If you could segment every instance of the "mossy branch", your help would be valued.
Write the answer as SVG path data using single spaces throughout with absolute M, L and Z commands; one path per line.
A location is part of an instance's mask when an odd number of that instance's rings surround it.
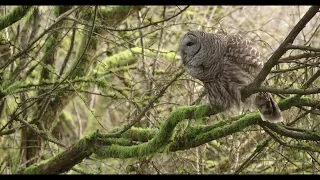
M 51 158 L 47 160 L 41 161 L 40 163 L 34 164 L 28 168 L 22 169 L 17 173 L 19 174 L 56 174 L 64 172 L 69 170 L 75 165 L 79 163 L 85 158 L 89 157 L 92 153 L 90 147 L 92 147 L 94 142 L 94 139 L 96 139 L 96 132 L 92 135 L 87 137 L 85 137 L 80 140 L 74 145 L 56 156 Z
M 139 56 L 142 52 L 142 48 L 138 47 L 134 47 L 134 48 L 129 49 L 118 53 L 106 58 L 106 59 L 102 61 L 102 67 L 101 65 L 97 71 L 96 69 L 96 73 L 101 74 L 102 74 L 111 69 L 114 68 L 122 67 L 131 65 L 137 62 Z M 179 57 L 180 56 L 175 53 L 177 52 L 172 52 L 164 50 L 163 49 L 160 53 L 160 57 L 166 59 L 170 61 L 172 61 Z M 158 50 L 150 49 L 144 49 L 145 56 L 152 57 L 156 57 L 157 51 Z
M 9 26 L 20 20 L 28 13 L 32 6 L 19 6 L 15 8 L 10 12 L 10 13 L 5 16 L 1 18 L 0 19 L 0 31 Z
M 115 7 L 105 7 L 101 9 L 101 14 L 104 20 L 103 23 L 110 26 L 117 26 L 121 21 L 118 20 L 121 19 L 125 19 L 129 16 L 142 8 L 144 6 L 117 6 Z
M 156 153 L 170 151 L 174 151 L 192 148 L 219 138 L 241 131 L 250 126 L 257 124 L 261 120 L 259 114 L 256 112 L 248 114 L 236 121 L 222 121 L 210 126 L 190 126 L 186 131 L 182 137 L 172 138 L 175 128 L 179 122 L 188 119 L 201 119 L 210 115 L 222 111 L 218 109 L 216 111 L 212 112 L 208 104 L 195 106 L 181 107 L 172 112 L 166 121 L 161 126 L 159 130 L 147 128 L 148 129 L 137 128 L 133 127 L 121 135 L 121 138 L 106 138 L 105 134 L 102 134 L 97 132 L 80 140 L 73 146 L 56 156 L 20 171 L 19 173 L 34 173 L 39 174 L 58 173 L 62 173 L 69 170 L 83 159 L 88 157 L 94 153 L 101 158 L 125 158 L 140 157 Z M 298 99 L 292 98 L 287 98 L 278 103 L 281 110 L 286 110 L 293 106 L 300 104 L 320 102 L 319 100 L 307 98 Z M 116 132 L 120 128 L 115 128 L 110 132 Z
M 174 129 L 178 123 L 186 119 L 197 119 L 209 116 L 211 113 L 211 108 L 207 105 L 200 105 L 198 106 L 180 107 L 170 114 L 169 118 L 165 122 L 160 128 L 159 133 L 151 140 L 146 143 L 139 144 L 139 145 L 124 147 L 125 146 L 113 145 L 104 147 L 100 147 L 96 148 L 95 153 L 100 157 L 108 158 L 106 157 L 124 158 L 141 157 L 150 154 L 155 153 L 164 148 L 170 141 Z

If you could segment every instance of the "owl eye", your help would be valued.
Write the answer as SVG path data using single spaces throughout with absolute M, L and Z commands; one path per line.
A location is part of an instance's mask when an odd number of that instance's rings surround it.
M 187 43 L 186 46 L 192 46 L 194 43 L 190 41 L 190 42 Z

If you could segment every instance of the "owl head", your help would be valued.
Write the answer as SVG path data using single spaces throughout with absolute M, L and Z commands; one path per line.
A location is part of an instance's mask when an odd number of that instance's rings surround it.
M 182 59 L 182 63 L 186 68 L 187 71 L 194 77 L 201 80 L 207 77 L 212 75 L 218 67 L 219 63 L 222 59 L 223 54 L 225 53 L 226 45 L 225 35 L 207 33 L 203 31 L 194 30 L 185 34 L 182 39 L 180 43 L 180 54 Z

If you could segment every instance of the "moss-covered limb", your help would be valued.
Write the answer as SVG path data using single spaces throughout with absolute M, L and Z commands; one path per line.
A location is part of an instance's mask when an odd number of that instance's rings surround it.
M 23 169 L 18 172 L 18 174 L 57 174 L 65 172 L 69 170 L 75 165 L 79 163 L 85 158 L 89 157 L 92 153 L 92 148 L 97 138 L 98 133 L 94 133 L 93 135 L 86 137 L 85 137 L 80 140 L 74 145 L 66 150 L 53 157 L 49 159 L 33 165 L 29 167 Z
M 107 146 L 112 145 L 128 146 L 133 145 L 133 143 L 130 139 L 122 138 L 104 138 L 102 134 L 99 134 L 96 139 L 96 146 L 99 145 Z
M 86 77 L 81 77 L 71 80 L 67 82 L 61 83 L 60 88 L 70 87 L 69 86 L 70 84 L 77 85 L 81 84 L 82 85 L 96 85 L 101 88 L 108 89 L 113 89 L 117 91 L 126 91 L 130 90 L 129 88 L 112 84 L 107 83 L 103 77 L 97 78 L 94 76 L 88 76 Z M 50 88 L 58 83 L 58 81 L 52 81 L 44 80 L 38 84 L 29 83 L 25 83 L 27 82 L 23 80 L 19 81 L 17 81 L 11 84 L 7 87 L 1 91 L 1 92 L 5 94 L 5 95 L 18 93 L 24 91 L 30 91 L 27 89 L 35 90 L 30 88 L 40 89 L 41 91 L 41 88 L 45 90 L 46 91 Z
M 131 127 L 131 128 L 120 136 L 123 138 L 124 138 L 128 139 L 132 141 L 146 142 L 150 140 L 156 136 L 159 131 L 158 129 L 152 128 L 147 128 Z M 219 121 L 213 125 L 205 126 L 206 125 L 201 125 L 191 126 L 184 132 L 185 134 L 184 138 L 192 137 L 195 135 L 193 134 L 198 134 L 202 133 L 207 132 L 215 128 L 223 126 L 229 123 L 231 123 L 227 121 Z M 121 128 L 122 127 L 118 127 L 111 130 L 110 133 L 116 132 L 120 130 Z M 108 137 L 102 134 L 101 137 L 102 138 Z
M 224 125 L 230 124 L 230 121 L 220 121 L 212 125 L 203 125 L 191 126 L 188 128 L 187 129 L 184 133 L 184 138 L 189 139 L 195 138 L 193 137 L 197 134 L 199 134 L 204 133 L 212 130 L 216 128 L 226 126 Z
M 258 123 L 260 119 L 259 113 L 251 113 L 230 124 L 226 124 L 222 126 L 215 128 L 211 128 L 212 130 L 208 131 L 204 131 L 210 127 L 199 128 L 201 129 L 194 129 L 186 133 L 186 138 L 181 139 L 177 141 L 172 142 L 168 147 L 169 151 L 173 151 L 191 148 L 191 147 L 195 147 L 215 139 L 229 135 L 242 130 L 249 126 L 254 125 Z M 261 123 L 266 123 L 274 128 L 277 133 L 285 135 L 293 138 L 309 140 L 320 141 L 320 137 L 319 134 L 313 133 L 309 133 L 293 132 L 275 124 L 265 122 Z M 288 98 L 279 102 L 279 106 L 282 111 L 288 109 L 296 104 L 306 102 L 314 102 L 315 100 L 308 98 L 304 98 L 296 100 L 293 98 Z M 198 132 L 193 131 L 195 130 Z M 198 133 L 203 132 L 205 133 Z
M 71 80 L 70 83 L 74 84 L 72 88 L 70 87 L 69 83 L 64 83 L 64 84 L 59 87 L 60 88 L 56 90 L 59 94 L 60 92 L 67 93 L 73 93 L 77 92 L 79 93 L 94 94 L 99 96 L 108 97 L 114 99 L 127 99 L 126 95 L 128 94 L 129 90 L 129 89 L 124 87 L 106 83 L 106 81 L 98 78 L 99 79 L 94 79 L 91 81 L 87 78 L 77 78 L 79 79 Z M 19 81 L 1 92 L 5 93 L 4 94 L 4 96 L 11 94 L 19 94 L 23 92 L 39 91 L 40 90 L 45 91 L 43 92 L 48 91 L 52 89 L 52 86 L 55 86 L 54 82 L 47 83 L 45 82 L 41 84 L 26 84 L 22 81 Z M 85 90 L 84 89 L 88 86 L 93 84 L 98 85 L 99 88 L 106 90 L 105 93 L 97 93 Z
M 117 145 L 113 145 L 105 147 L 100 147 L 95 150 L 95 154 L 103 158 L 112 157 L 121 158 L 142 157 L 142 156 L 158 152 L 168 144 L 173 133 L 173 131 L 177 124 L 183 120 L 188 119 L 197 119 L 209 116 L 212 113 L 209 105 L 198 105 L 200 106 L 181 107 L 172 112 L 168 118 L 162 126 L 156 136 L 151 140 L 145 143 L 138 145 L 126 147 L 121 146 Z
M 0 31 L 9 26 L 13 24 L 21 19 L 28 13 L 32 6 L 17 6 L 19 7 L 15 7 L 10 13 L 5 16 L 1 18 L 0 19 Z
M 111 68 L 115 68 L 119 67 L 128 66 L 133 64 L 137 62 L 138 58 L 134 53 L 137 48 L 131 48 L 133 49 L 123 51 L 106 58 L 107 59 L 103 60 L 101 64 L 99 64 L 99 69 L 95 70 L 96 71 L 95 73 L 103 74 Z
M 317 105 L 320 101 L 319 99 L 311 98 L 305 97 L 307 98 L 296 98 L 296 96 L 292 96 L 292 97 L 287 98 L 280 101 L 279 101 L 278 105 L 281 110 L 284 111 L 289 109 L 293 106 L 299 106 L 297 105 L 304 106 L 312 106 L 310 107 Z
M 273 131 L 283 136 L 290 137 L 295 139 L 308 140 L 316 141 L 320 141 L 320 133 L 310 132 L 300 132 L 289 130 L 279 125 L 267 122 L 260 122 L 261 125 L 267 127 Z
M 312 145 L 311 143 L 309 144 L 301 142 L 302 143 L 295 144 L 287 143 L 282 141 L 280 137 L 278 137 L 278 135 L 273 134 L 269 129 L 262 125 L 262 127 L 264 130 L 266 132 L 277 142 L 281 145 L 286 147 L 298 149 L 306 151 L 319 152 L 320 152 L 320 146 L 318 144 Z
M 117 145 L 113 145 L 106 147 L 97 149 L 95 152 L 98 156 L 105 157 L 127 158 L 132 157 L 138 157 L 149 154 L 163 151 L 169 140 L 172 135 L 173 129 L 177 124 L 179 122 L 184 119 L 196 118 L 195 119 L 208 116 L 211 112 L 210 111 L 210 107 L 206 105 L 202 105 L 200 106 L 182 107 L 171 113 L 171 114 L 167 120 L 162 126 L 159 132 L 155 137 L 155 138 L 146 143 L 141 144 L 136 146 L 126 147 L 121 146 Z M 261 120 L 259 113 L 255 112 L 256 113 L 251 113 L 243 117 L 236 121 L 229 123 L 222 122 L 212 126 L 216 128 L 208 127 L 195 127 L 187 129 L 186 136 L 182 138 L 178 138 L 170 144 L 167 148 L 169 151 L 173 151 L 186 149 L 198 146 L 200 145 L 218 138 L 224 137 L 233 133 L 238 132 L 250 126 L 257 124 Z M 279 107 L 283 110 L 289 109 L 291 107 L 296 103 L 300 101 L 292 98 L 288 98 L 279 102 Z M 203 110 L 197 112 L 201 112 L 203 113 L 197 113 L 195 107 Z M 301 101 L 310 101 L 310 99 L 301 99 Z M 222 110 L 217 110 L 217 112 L 212 112 L 215 113 L 219 112 Z M 203 115 L 196 115 L 201 114 Z
M 190 136 L 192 133 L 188 133 L 189 137 L 179 141 L 172 142 L 168 147 L 169 152 L 170 151 L 174 151 L 192 148 L 192 147 L 196 147 L 203 144 L 216 139 L 238 132 L 250 126 L 257 124 L 261 116 L 257 113 L 251 113 L 235 121 L 234 120 L 231 124 L 227 124 L 221 127 L 218 127 L 206 132 L 199 134 L 197 134 L 193 133 L 193 138 Z
M 259 114 L 257 112 L 248 114 L 236 121 L 229 123 L 222 121 L 210 126 L 191 126 L 191 128 L 187 128 L 184 136 L 181 138 L 170 139 L 175 128 L 178 123 L 186 119 L 200 119 L 208 116 L 213 113 L 208 105 L 198 105 L 200 106 L 181 107 L 172 112 L 158 132 L 156 129 L 147 129 L 135 128 L 133 127 L 127 131 L 119 138 L 109 138 L 104 134 L 94 133 L 93 135 L 83 138 L 75 145 L 69 148 L 57 156 L 29 167 L 20 171 L 20 173 L 34 173 L 38 174 L 59 173 L 67 171 L 84 158 L 89 157 L 93 152 L 101 158 L 107 158 L 111 157 L 118 158 L 125 158 L 140 157 L 158 152 L 171 151 L 176 151 L 191 148 L 231 134 L 242 130 L 259 122 L 260 118 Z M 294 105 L 297 101 L 292 101 L 290 98 L 280 101 L 279 106 L 282 110 L 287 109 Z M 148 142 L 137 145 L 130 146 L 134 139 L 144 142 L 148 140 Z M 110 132 L 115 132 L 119 130 L 117 127 Z M 301 100 L 313 101 L 307 98 Z M 220 111 L 218 110 L 213 112 L 216 113 Z
M 141 128 L 133 127 L 127 131 L 120 136 L 131 140 L 134 141 L 146 142 L 150 140 L 154 137 L 155 137 L 158 131 L 157 129 L 145 128 L 147 129 Z M 119 130 L 118 128 L 117 132 Z
M 311 98 L 305 97 L 299 99 L 295 101 L 294 102 L 294 106 L 306 106 L 313 107 L 317 106 L 320 102 L 320 100 L 318 99 Z
M 102 61 L 101 65 L 100 65 L 98 70 L 95 71 L 98 73 L 104 73 L 112 68 L 127 66 L 131 65 L 137 62 L 139 56 L 142 52 L 142 48 L 138 47 L 134 47 L 134 48 L 129 49 L 113 55 L 109 57 Z M 180 56 L 175 53 L 177 52 L 171 52 L 166 50 L 162 50 L 160 53 L 160 57 L 168 60 L 171 61 L 175 60 L 175 59 Z M 151 49 L 144 49 L 145 56 L 152 57 L 156 57 L 157 53 L 157 50 Z
M 133 144 L 132 140 L 124 138 L 112 138 L 104 139 L 101 133 L 96 132 L 91 135 L 83 138 L 74 145 L 70 147 L 56 156 L 38 163 L 31 166 L 23 169 L 18 172 L 18 174 L 57 174 L 65 172 L 70 170 L 74 166 L 79 163 L 84 159 L 88 157 L 92 154 L 94 147 L 98 147 L 103 144 L 104 146 L 113 144 L 117 144 L 123 146 L 129 146 Z
M 54 67 L 55 60 L 55 56 L 57 49 L 55 49 L 56 44 L 57 45 L 59 37 L 61 37 L 61 32 L 57 31 L 58 32 L 53 32 L 51 36 L 49 38 L 45 45 L 44 52 L 45 56 L 43 59 L 43 63 L 52 67 Z M 55 6 L 54 8 L 54 12 L 55 18 L 60 16 L 62 14 L 72 8 L 70 7 L 72 6 Z M 40 79 L 41 81 L 49 79 L 53 79 L 53 75 L 48 69 L 44 68 L 42 68 Z M 58 28 L 62 26 L 64 22 L 60 22 L 54 26 L 54 28 Z M 44 92 L 40 92 L 41 95 Z
M 110 7 L 104 6 L 106 7 L 101 8 L 101 14 L 103 18 L 103 19 L 102 23 L 104 23 L 109 26 L 116 26 L 122 21 L 127 18 L 132 14 L 140 10 L 143 6 L 120 6 Z

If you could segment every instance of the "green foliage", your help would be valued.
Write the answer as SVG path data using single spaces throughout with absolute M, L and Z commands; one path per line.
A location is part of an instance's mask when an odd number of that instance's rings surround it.
M 0 44 L 0 118 L 0 173 L 15 174 L 89 174 L 214 174 L 251 173 L 257 174 L 300 173 L 318 174 L 319 141 L 303 140 L 287 135 L 283 132 L 304 137 L 319 137 L 319 93 L 301 96 L 294 94 L 277 93 L 274 97 L 282 110 L 285 121 L 275 126 L 264 126 L 257 111 L 249 112 L 246 108 L 241 112 L 233 112 L 217 107 L 211 109 L 202 93 L 204 89 L 200 81 L 191 77 L 187 72 L 177 78 L 176 73 L 182 70 L 179 44 L 183 35 L 190 30 L 201 29 L 208 32 L 228 34 L 239 33 L 254 41 L 261 53 L 261 58 L 267 60 L 276 50 L 292 29 L 308 10 L 307 6 L 292 7 L 282 6 L 189 6 L 141 6 L 24 6 L 14 7 L 2 6 L 0 10 Z M 320 41 L 317 18 L 312 18 L 294 40 L 297 49 L 287 49 L 267 77 L 269 87 L 281 91 L 287 89 L 300 89 L 308 81 L 315 79 L 308 88 L 317 88 L 319 84 L 317 77 L 319 62 L 318 49 Z M 135 124 L 122 134 L 110 137 L 110 133 L 114 133 Z M 3 69 L 2 64 L 10 59 L 10 64 Z M 38 135 L 57 141 L 51 142 Z M 59 15 L 62 21 L 56 23 Z M 75 37 L 73 42 L 72 35 L 75 30 Z M 3 52 L 10 52 L 3 56 Z M 25 127 L 25 123 L 31 126 Z

